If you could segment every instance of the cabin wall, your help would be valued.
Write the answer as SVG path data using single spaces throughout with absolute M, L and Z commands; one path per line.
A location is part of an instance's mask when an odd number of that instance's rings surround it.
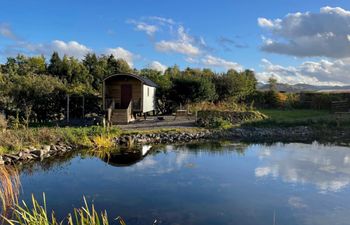
M 155 99 L 156 89 L 157 88 L 146 85 L 143 85 L 143 105 L 142 103 L 143 108 L 143 112 L 149 112 L 155 110 Z
M 128 84 L 132 85 L 132 100 L 134 103 L 137 102 L 141 102 L 142 96 L 142 85 L 140 81 L 134 78 L 130 77 L 123 77 L 123 79 L 114 79 L 106 80 L 105 83 L 105 89 L 104 91 L 105 99 L 114 99 L 116 106 L 116 107 L 121 104 L 121 86 L 124 84 Z M 104 107 L 108 108 L 108 104 Z

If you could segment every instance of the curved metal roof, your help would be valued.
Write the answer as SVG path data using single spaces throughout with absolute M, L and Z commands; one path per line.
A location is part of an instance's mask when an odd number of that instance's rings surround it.
M 145 77 L 134 74 L 126 73 L 122 73 L 118 74 L 114 74 L 109 76 L 103 79 L 105 80 L 102 81 L 105 81 L 113 77 L 120 76 L 130 76 L 139 80 L 145 84 L 146 85 L 153 87 L 158 87 L 158 85 L 151 80 Z

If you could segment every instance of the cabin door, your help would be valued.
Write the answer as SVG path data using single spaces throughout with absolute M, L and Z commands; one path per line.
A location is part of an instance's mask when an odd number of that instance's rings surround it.
M 132 98 L 132 85 L 130 84 L 122 84 L 121 87 L 121 108 L 127 108 Z

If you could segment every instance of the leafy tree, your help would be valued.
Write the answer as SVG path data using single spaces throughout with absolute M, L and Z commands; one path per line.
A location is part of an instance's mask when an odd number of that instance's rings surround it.
M 172 78 L 172 93 L 171 97 L 174 102 L 184 105 L 192 102 L 193 103 L 203 101 L 213 101 L 216 97 L 215 87 L 211 80 L 206 78 L 202 78 L 193 76 L 185 76 L 183 75 L 179 77 Z
M 87 69 L 89 74 L 91 75 L 92 81 L 91 85 L 95 90 L 100 92 L 102 87 L 102 81 L 104 77 L 108 75 L 107 73 L 108 69 L 107 60 L 105 56 L 99 57 L 99 58 L 93 53 L 88 53 L 83 60 L 83 64 Z
M 181 75 L 181 71 L 179 67 L 180 66 L 175 65 L 172 67 L 168 67 L 165 71 L 164 75 L 172 77 L 176 77 Z
M 268 81 L 269 85 L 269 90 L 272 91 L 277 91 L 277 79 L 275 77 L 271 76 Z
M 62 61 L 57 52 L 54 52 L 51 57 L 50 62 L 48 67 L 48 71 L 50 75 L 56 76 L 61 78 L 62 62 Z
M 19 111 L 23 119 L 28 112 L 31 119 L 38 121 L 45 121 L 49 119 L 58 119 L 64 108 L 61 104 L 64 104 L 65 98 L 65 88 L 63 84 L 60 80 L 56 78 L 51 76 L 41 75 L 23 75 L 21 76 L 17 75 L 12 77 L 10 85 L 8 94 L 13 100 L 9 109 L 11 111 L 7 113 L 14 114 Z
M 124 73 L 131 73 L 132 71 L 132 70 L 129 65 L 124 59 L 119 59 L 121 58 L 115 59 L 116 58 L 112 55 L 110 55 L 107 61 L 108 73 L 109 75 L 113 74 Z

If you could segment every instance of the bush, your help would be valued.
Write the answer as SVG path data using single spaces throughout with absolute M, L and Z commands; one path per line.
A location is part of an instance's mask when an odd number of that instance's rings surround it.
M 240 112 L 234 111 L 224 111 L 212 110 L 208 110 L 206 111 L 198 111 L 197 116 L 197 124 L 200 126 L 211 128 L 216 128 L 225 127 L 227 128 L 229 123 L 232 127 L 234 125 L 238 125 L 245 122 L 257 121 L 260 120 L 268 118 L 263 114 L 259 112 L 255 111 Z
M 222 129 L 228 129 L 233 127 L 233 124 L 229 121 L 222 118 L 214 118 L 213 121 L 211 121 L 209 125 L 211 127 L 209 128 Z

